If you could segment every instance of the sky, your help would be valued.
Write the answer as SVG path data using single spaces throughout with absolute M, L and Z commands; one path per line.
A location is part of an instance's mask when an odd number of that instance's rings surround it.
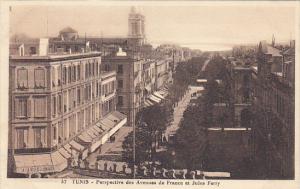
M 146 31 L 147 41 L 154 45 L 165 43 L 174 43 L 192 48 L 204 50 L 221 50 L 230 47 L 234 44 L 257 43 L 261 40 L 271 41 L 273 33 L 277 41 L 281 42 L 290 40 L 295 38 L 295 8 L 291 6 L 282 6 L 277 6 L 182 6 L 140 6 L 135 8 L 146 17 Z M 58 36 L 59 31 L 68 25 L 78 31 L 79 35 L 96 36 L 102 36 L 107 37 L 111 36 L 126 37 L 128 33 L 128 16 L 131 6 L 38 6 L 22 6 L 18 5 L 12 7 L 10 14 L 10 34 L 24 33 L 31 37 L 49 37 Z

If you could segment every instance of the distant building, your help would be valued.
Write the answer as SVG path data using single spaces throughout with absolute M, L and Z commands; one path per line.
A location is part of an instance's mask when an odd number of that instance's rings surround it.
M 294 168 L 295 122 L 294 124 L 295 116 L 295 54 L 295 46 L 291 45 L 288 49 L 282 51 L 273 46 L 269 45 L 264 42 L 260 42 L 258 52 L 258 65 L 257 74 L 254 98 L 255 126 L 255 156 L 264 157 L 262 164 L 266 166 L 269 178 L 294 178 Z
M 116 111 L 116 74 L 114 71 L 106 72 L 101 71 L 101 53 L 82 53 L 81 54 L 34 56 L 10 56 L 9 71 L 10 75 L 9 96 L 9 142 L 8 175 L 11 177 L 25 176 L 29 177 L 34 176 L 42 176 L 64 170 L 69 164 L 67 162 L 78 159 L 85 159 L 89 153 L 94 151 L 101 145 L 122 126 L 126 124 L 127 119 L 125 115 Z

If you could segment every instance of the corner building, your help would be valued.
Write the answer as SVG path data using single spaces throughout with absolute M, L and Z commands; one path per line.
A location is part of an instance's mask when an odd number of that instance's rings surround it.
M 101 71 L 101 54 L 97 52 L 89 53 L 62 55 L 32 56 L 11 56 L 9 66 L 10 77 L 9 94 L 9 141 L 8 176 L 13 177 L 27 177 L 36 176 L 38 177 L 57 172 L 60 172 L 69 166 L 72 160 L 84 159 L 92 152 L 107 141 L 115 132 L 127 122 L 126 116 L 116 111 L 116 74 L 114 71 L 106 72 Z

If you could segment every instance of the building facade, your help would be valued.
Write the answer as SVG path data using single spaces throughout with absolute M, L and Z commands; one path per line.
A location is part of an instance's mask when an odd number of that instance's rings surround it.
M 266 178 L 279 178 L 294 179 L 294 169 L 295 122 L 295 84 L 295 44 L 293 40 L 290 46 L 284 49 L 280 49 L 276 48 L 275 44 L 270 45 L 263 42 L 259 43 L 258 54 L 258 65 L 257 69 L 254 69 L 254 81 L 255 85 L 253 105 L 253 110 L 255 117 L 253 125 L 254 125 L 254 158 L 264 157 L 256 160 L 263 166 L 267 173 Z
M 9 121 L 9 174 L 20 174 L 31 176 L 34 174 L 50 174 L 55 172 L 59 172 L 66 168 L 70 159 L 85 159 L 88 154 L 92 152 L 102 144 L 122 126 L 126 123 L 126 116 L 120 113 L 116 112 L 116 72 L 103 72 L 101 69 L 101 53 L 84 53 L 82 54 L 38 56 L 10 56 L 10 89 L 9 110 L 10 114 Z M 112 123 L 108 124 L 108 118 Z

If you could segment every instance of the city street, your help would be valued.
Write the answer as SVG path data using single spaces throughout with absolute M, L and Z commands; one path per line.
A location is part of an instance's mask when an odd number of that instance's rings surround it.
M 179 127 L 179 124 L 183 116 L 183 114 L 190 102 L 191 98 L 191 94 L 196 93 L 198 89 L 194 87 L 190 87 L 189 86 L 190 90 L 188 90 L 184 96 L 178 104 L 174 109 L 173 121 L 169 127 L 168 126 L 165 132 L 165 135 L 168 136 L 171 134 L 174 134 Z
M 104 167 L 104 164 L 106 161 L 108 169 L 113 166 L 114 163 L 118 164 L 117 165 L 117 169 L 118 171 L 122 169 L 122 165 L 126 162 L 122 162 L 122 144 L 124 140 L 125 137 L 132 131 L 132 127 L 122 127 L 115 135 L 115 141 L 113 142 L 108 141 L 100 147 L 101 151 L 98 150 L 91 154 L 89 156 L 87 159 L 90 163 L 90 168 L 94 168 L 95 163 L 98 158 L 98 162 L 100 165 L 100 167 L 103 171 Z

